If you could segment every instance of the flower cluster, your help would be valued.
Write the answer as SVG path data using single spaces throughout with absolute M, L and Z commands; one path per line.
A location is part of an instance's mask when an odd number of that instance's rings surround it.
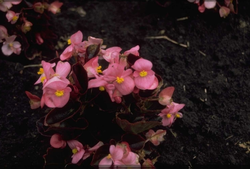
M 49 20 L 48 15 L 43 13 L 46 9 L 54 14 L 60 12 L 60 8 L 63 3 L 56 1 L 50 4 L 46 2 L 38 2 L 36 1 L 33 3 L 27 1 L 17 0 L 0 0 L 0 14 L 5 15 L 5 19 L 1 20 L 3 21 L 0 26 L 0 43 L 3 42 L 2 51 L 4 55 L 9 56 L 13 53 L 19 55 L 21 52 L 21 46 L 20 42 L 14 41 L 19 36 L 22 41 L 22 47 L 25 52 L 30 45 L 29 41 L 33 41 L 34 39 L 26 38 L 26 34 L 31 34 L 35 38 L 34 41 L 39 45 L 44 44 L 44 38 L 47 39 L 46 34 L 52 34 L 45 26 L 49 24 L 43 24 L 43 26 L 39 26 L 40 22 L 44 20 Z M 36 28 L 34 29 L 31 27 L 43 27 L 43 31 Z M 7 29 L 13 36 L 8 37 Z M 15 11 L 11 9 L 13 5 L 16 5 Z M 32 59 L 32 56 L 26 56 L 30 59 Z
M 235 11 L 233 0 L 224 0 L 224 4 L 222 5 L 221 6 L 217 0 L 202 0 L 204 1 L 198 0 L 188 0 L 189 2 L 194 3 L 198 5 L 198 8 L 199 12 L 203 13 L 205 10 L 206 9 L 212 9 L 216 7 L 217 4 L 219 7 L 219 13 L 220 17 L 223 17 L 224 18 L 228 16 L 230 12 L 235 13 L 237 13 L 237 8 Z M 238 3 L 237 0 L 235 0 L 236 1 L 235 4 L 236 2 L 236 7 L 237 7 L 237 3 Z
M 59 57 L 47 62 L 42 60 L 42 68 L 37 72 L 40 76 L 34 84 L 42 84 L 42 94 L 41 98 L 26 91 L 32 109 L 46 106 L 52 109 L 43 117 L 37 122 L 38 131 L 43 135 L 51 137 L 50 144 L 54 149 L 50 148 L 45 156 L 45 161 L 51 158 L 50 154 L 57 150 L 70 148 L 72 154 L 70 163 L 80 165 L 85 162 L 88 157 L 92 156 L 91 165 L 107 166 L 146 167 L 154 168 L 154 164 L 159 156 L 159 154 L 154 155 L 154 151 L 151 147 L 156 147 L 163 141 L 166 134 L 166 127 L 170 127 L 177 118 L 182 118 L 182 113 L 178 112 L 186 105 L 174 102 L 172 98 L 175 87 L 167 87 L 160 91 L 163 84 L 161 77 L 152 70 L 153 66 L 152 62 L 140 56 L 138 45 L 121 53 L 122 48 L 115 46 L 106 49 L 102 39 L 91 37 L 84 41 L 82 32 L 78 31 L 69 38 L 68 42 L 69 46 L 65 49 Z M 95 143 L 92 148 L 88 145 Z M 116 133 L 115 128 L 119 128 Z

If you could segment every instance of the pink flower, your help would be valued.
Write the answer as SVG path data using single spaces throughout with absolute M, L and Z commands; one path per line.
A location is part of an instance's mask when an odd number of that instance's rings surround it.
M 140 47 L 138 46 L 140 45 L 138 45 L 134 47 L 129 50 L 126 51 L 122 54 L 127 55 L 132 54 L 136 56 L 139 56 L 139 52 L 138 52 Z
M 129 147 L 123 147 L 128 145 L 129 144 L 123 145 L 125 144 L 124 142 L 120 144 L 115 145 L 117 146 L 111 145 L 110 146 L 109 150 L 110 154 L 109 154 L 100 161 L 99 166 L 99 167 L 106 166 L 104 167 L 109 167 L 113 164 L 116 166 L 124 165 L 125 166 L 140 166 L 139 162 L 138 161 L 139 156 L 136 154 L 132 152 L 131 152 Z
M 79 141 L 75 140 L 69 140 L 71 141 L 67 141 L 68 146 L 71 148 L 73 154 L 72 157 L 72 163 L 75 164 L 79 162 L 82 158 L 85 152 L 85 151 L 82 144 Z
M 31 30 L 31 26 L 34 25 L 29 21 L 25 19 L 27 18 L 22 19 L 24 20 L 24 22 L 21 27 L 22 32 L 26 33 Z
M 45 103 L 48 107 L 53 108 L 57 107 L 60 108 L 66 105 L 69 100 L 70 96 L 71 88 L 69 87 L 67 87 L 70 82 L 66 79 L 59 79 L 58 77 L 54 77 L 50 79 L 49 79 L 43 87 L 43 95 L 41 101 L 41 107 L 43 107 Z
M 86 63 L 85 63 L 83 67 L 84 67 L 87 72 L 87 74 L 89 78 L 98 76 L 99 73 L 102 73 L 101 66 L 99 66 L 98 61 L 98 56 L 97 56 L 93 58 L 92 58 Z
M 220 17 L 226 18 L 229 14 L 230 13 L 230 9 L 224 6 L 223 6 L 221 7 L 220 7 L 219 11 Z
M 112 47 L 105 50 L 103 50 L 101 51 L 105 54 L 103 54 L 103 58 L 108 62 L 114 63 L 114 59 L 119 57 L 120 53 L 121 50 L 123 50 L 119 47 Z
M 12 7 L 12 4 L 17 5 L 15 4 L 19 4 L 22 0 L 1 0 L 0 3 L 0 10 L 4 12 L 5 12 Z
M 49 11 L 53 13 L 54 14 L 61 12 L 60 11 L 60 9 L 63 4 L 64 3 L 57 1 L 55 1 L 49 5 L 48 10 Z
M 6 39 L 8 36 L 7 30 L 4 26 L 0 25 L 0 43 L 3 42 L 3 39 Z
M 7 17 L 8 22 L 11 22 L 11 24 L 15 24 L 17 21 L 19 17 L 20 13 L 15 13 L 14 11 L 8 10 L 6 14 L 6 19 Z
M 58 134 L 54 134 L 54 136 L 53 134 L 50 140 L 50 145 L 55 148 L 62 148 L 66 147 L 66 141 L 65 141 L 60 137 L 62 136 Z
M 165 126 L 169 126 L 169 128 L 176 119 L 177 118 L 182 118 L 182 113 L 179 112 L 179 110 L 180 110 L 186 105 L 184 104 L 180 104 L 172 102 L 170 106 L 165 108 L 166 109 L 163 109 L 159 115 L 161 118 L 162 116 L 162 125 Z
M 160 143 L 161 142 L 164 140 L 164 136 L 166 135 L 166 130 L 164 130 L 160 129 L 155 132 L 151 129 L 145 134 L 147 135 L 145 135 L 148 140 L 149 141 L 155 145 L 156 146 L 158 146 Z
M 95 145 L 96 146 L 90 147 L 87 149 L 86 149 L 84 154 L 82 158 L 83 160 L 87 159 L 90 155 L 98 149 L 103 145 L 104 145 L 104 143 L 100 141 Z
M 141 58 L 137 60 L 132 67 L 134 69 L 135 69 L 134 73 L 133 73 L 135 84 L 136 87 L 143 90 L 149 89 L 153 89 L 151 87 L 157 79 L 156 77 L 155 79 L 155 72 L 151 70 L 152 68 L 152 63 L 145 59 Z
M 25 91 L 26 94 L 30 100 L 29 102 L 30 104 L 31 109 L 35 109 L 40 107 L 40 102 L 41 100 L 38 96 L 34 95 L 27 91 Z
M 216 5 L 216 0 L 204 0 L 204 4 L 205 8 L 210 9 L 214 8 Z
M 62 60 L 66 60 L 71 58 L 72 56 L 76 51 L 77 46 L 82 42 L 83 36 L 82 32 L 80 31 L 77 32 L 71 36 L 69 40 L 68 41 L 69 46 L 66 48 L 60 56 L 61 61 Z
M 104 80 L 108 81 L 110 83 L 114 84 L 115 88 L 123 95 L 125 95 L 129 94 L 133 91 L 135 86 L 134 81 L 131 77 L 132 71 L 131 69 L 124 70 L 124 68 L 123 66 L 116 63 L 113 63 L 112 65 L 111 63 L 107 69 L 103 71 L 104 76 Z
M 34 11 L 40 13 L 41 15 L 44 11 L 45 6 L 40 2 L 37 2 L 33 4 L 33 7 Z
M 4 55 L 8 56 L 12 54 L 13 53 L 17 54 L 18 56 L 21 52 L 21 44 L 19 42 L 15 41 L 14 41 L 16 37 L 17 36 L 13 35 L 9 37 L 6 37 L 6 41 L 3 44 L 2 48 L 1 48 Z
M 36 33 L 35 35 L 36 39 L 36 43 L 40 45 L 45 41 L 43 40 L 40 33 Z
M 158 99 L 159 97 L 159 100 L 158 100 L 161 105 L 169 105 L 171 104 L 173 100 L 172 101 L 172 96 L 175 89 L 174 87 L 168 87 L 164 89 L 160 92 Z

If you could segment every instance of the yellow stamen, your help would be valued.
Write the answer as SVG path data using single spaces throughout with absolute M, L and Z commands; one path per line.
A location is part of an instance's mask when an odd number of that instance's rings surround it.
M 13 47 L 13 43 L 9 43 L 9 45 L 8 43 L 9 47 Z
M 100 86 L 99 89 L 100 91 L 104 91 L 106 89 L 102 86 Z
M 17 16 L 13 16 L 12 20 L 15 21 L 19 18 Z
M 27 32 L 31 30 L 31 27 L 29 26 L 24 26 L 24 31 Z
M 47 78 L 44 76 L 42 77 L 40 78 L 42 79 L 40 79 L 43 84 L 45 82 L 43 81 Z
M 37 73 L 38 75 L 39 73 L 39 75 L 44 73 L 43 67 L 42 69 L 41 67 Z
M 171 114 L 167 114 L 166 117 L 169 118 L 171 117 Z
M 79 151 L 75 148 L 73 150 L 72 148 L 72 153 L 75 154 Z
M 181 118 L 180 114 L 176 114 L 176 116 L 175 114 L 176 118 Z
M 56 96 L 60 97 L 64 95 L 64 91 L 62 90 L 57 90 L 55 93 Z
M 102 69 L 101 71 L 102 66 L 98 66 L 96 69 L 97 73 L 102 73 Z
M 69 39 L 67 41 L 69 46 L 71 44 L 71 40 Z
M 142 71 L 138 74 L 142 77 L 143 77 L 147 76 L 147 72 L 143 70 L 144 71 Z
M 109 155 L 105 158 L 110 159 L 112 158 L 111 154 L 107 154 Z
M 122 77 L 117 77 L 116 81 L 119 85 L 120 84 L 125 81 L 124 80 Z

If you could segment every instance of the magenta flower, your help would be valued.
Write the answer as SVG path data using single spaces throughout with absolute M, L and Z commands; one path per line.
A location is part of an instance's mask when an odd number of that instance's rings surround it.
M 168 87 L 164 89 L 160 92 L 160 93 L 158 97 L 160 99 L 158 100 L 161 105 L 170 105 L 172 102 L 173 101 L 172 96 L 175 89 L 174 87 Z
M 168 126 L 169 128 L 176 119 L 177 118 L 182 118 L 182 113 L 179 112 L 179 110 L 180 110 L 186 105 L 184 104 L 180 104 L 172 102 L 171 105 L 162 110 L 160 114 L 159 115 L 161 118 L 162 116 L 162 125 L 164 126 Z
M 18 41 L 14 41 L 16 37 L 17 36 L 13 35 L 9 37 L 6 37 L 6 41 L 3 44 L 2 48 L 1 48 L 4 55 L 9 56 L 13 53 L 17 54 L 18 56 L 21 52 L 21 45 Z
M 6 19 L 7 17 L 8 22 L 11 22 L 11 24 L 15 24 L 17 21 L 19 17 L 20 13 L 15 13 L 14 11 L 8 10 L 6 14 Z
M 49 79 L 43 87 L 43 95 L 41 99 L 41 107 L 43 107 L 45 103 L 48 107 L 53 108 L 57 107 L 60 108 L 66 105 L 69 100 L 70 96 L 70 93 L 72 89 L 69 87 L 67 87 L 70 82 L 66 79 L 59 79 L 58 77 L 54 77 L 50 79 Z
M 60 9 L 63 4 L 64 3 L 57 1 L 55 1 L 49 5 L 48 10 L 49 11 L 53 13 L 54 14 L 61 12 L 60 11 Z
M 3 39 L 6 39 L 8 36 L 7 30 L 4 26 L 0 25 L 0 43 L 3 42 Z
M 145 135 L 148 140 L 149 141 L 156 146 L 158 146 L 160 143 L 161 142 L 164 140 L 164 136 L 166 135 L 166 130 L 164 130 L 160 129 L 155 132 L 151 129 L 145 134 L 147 135 Z
M 137 60 L 132 67 L 135 70 L 133 74 L 135 83 L 135 86 L 139 89 L 145 90 L 148 89 L 152 89 L 151 87 L 154 83 L 157 79 L 155 77 L 155 72 L 151 70 L 153 65 L 152 64 L 150 61 L 142 58 L 141 58 Z
M 79 162 L 82 158 L 85 152 L 85 151 L 82 144 L 79 141 L 75 140 L 69 140 L 71 141 L 67 141 L 68 146 L 71 148 L 73 154 L 72 157 L 72 163 L 75 164 Z

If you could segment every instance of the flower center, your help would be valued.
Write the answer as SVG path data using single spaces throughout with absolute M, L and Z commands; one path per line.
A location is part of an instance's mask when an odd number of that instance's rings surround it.
M 181 118 L 180 114 L 176 114 L 176 116 L 175 114 L 176 118 Z
M 117 77 L 116 81 L 119 85 L 120 84 L 125 81 L 124 80 L 122 77 Z
M 100 86 L 99 89 L 100 91 L 104 91 L 106 89 L 102 86 Z
M 44 73 L 43 67 L 42 69 L 41 67 L 37 73 L 38 75 L 39 73 L 39 75 Z
M 12 20 L 15 21 L 19 18 L 17 16 L 13 16 Z
M 105 158 L 110 159 L 112 158 L 111 154 L 107 154 L 109 155 Z
M 42 79 L 40 79 L 43 84 L 45 82 L 43 81 L 47 78 L 44 76 L 42 77 L 40 78 Z
M 9 47 L 13 47 L 13 43 L 9 43 L 9 45 L 8 43 Z
M 102 66 L 98 66 L 96 69 L 97 73 L 102 73 L 102 69 L 101 71 Z
M 55 93 L 56 96 L 60 97 L 64 95 L 64 90 L 57 90 Z
M 143 70 L 144 71 L 142 71 L 138 74 L 142 77 L 143 77 L 147 76 L 147 72 Z
M 77 148 L 73 148 L 75 149 L 72 149 L 72 153 L 75 154 L 78 152 Z
M 166 117 L 169 118 L 171 117 L 171 114 L 167 113 L 169 114 L 166 114 Z
M 72 44 L 71 43 L 71 40 L 69 38 L 67 41 L 68 45 Z

